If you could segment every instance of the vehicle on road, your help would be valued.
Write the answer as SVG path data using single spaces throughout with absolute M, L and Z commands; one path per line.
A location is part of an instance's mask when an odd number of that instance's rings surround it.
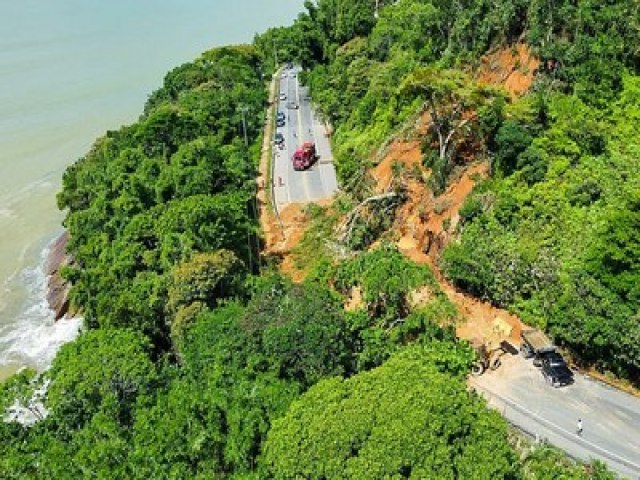
M 485 333 L 483 338 L 476 337 L 472 339 L 470 343 L 476 354 L 476 359 L 471 370 L 472 375 L 477 376 L 482 375 L 485 371 L 498 369 L 502 363 L 502 356 L 508 353 L 513 354 L 518 352 L 509 342 L 508 339 L 512 331 L 512 326 L 505 321 L 500 317 L 495 317 L 491 323 L 491 329 Z
M 305 142 L 295 151 L 292 157 L 292 161 L 294 170 L 298 171 L 305 170 L 311 167 L 317 158 L 316 148 L 314 143 L 310 142 Z
M 279 98 L 281 101 L 285 101 L 287 99 L 287 95 L 284 93 L 280 93 Z
M 279 127 L 284 127 L 285 125 L 285 119 L 283 118 L 278 118 L 276 121 L 276 126 Z
M 495 346 L 486 344 L 479 339 L 472 339 L 471 345 L 476 354 L 476 359 L 471 368 L 472 375 L 477 376 L 482 375 L 487 370 L 496 370 L 502 363 L 501 357 L 506 353 L 506 350 L 500 345 Z
M 283 120 L 284 122 L 285 118 L 285 113 L 283 112 L 278 112 L 277 115 L 277 120 Z
M 551 385 L 556 387 L 573 383 L 573 372 L 570 370 L 562 356 L 557 352 L 557 348 L 547 336 L 541 331 L 534 329 L 521 331 L 522 346 L 521 344 L 521 353 L 525 358 L 529 358 L 533 357 L 533 364 L 537 367 L 541 367 L 544 378 Z
M 290 109 L 298 109 L 299 107 L 299 106 L 296 102 L 292 101 L 288 101 L 290 102 L 287 102 L 286 107 Z
M 533 329 L 529 329 L 521 331 L 521 337 L 522 343 L 520 351 L 524 358 L 529 358 L 539 356 L 544 353 L 555 352 L 557 348 L 545 334 L 539 330 Z
M 277 145 L 283 144 L 285 141 L 284 135 L 281 133 L 279 132 L 275 134 L 274 140 Z
M 570 370 L 562 356 L 556 352 L 549 352 L 547 353 L 543 353 L 540 358 L 541 362 L 541 370 L 546 382 L 555 387 L 558 387 L 571 384 L 574 380 L 573 372 Z

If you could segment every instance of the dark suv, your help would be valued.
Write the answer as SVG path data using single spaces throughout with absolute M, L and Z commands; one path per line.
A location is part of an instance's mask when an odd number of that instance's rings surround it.
M 571 384 L 574 380 L 572 371 L 570 370 L 562 356 L 556 352 L 549 352 L 540 355 L 538 358 L 542 373 L 548 383 L 555 387 Z

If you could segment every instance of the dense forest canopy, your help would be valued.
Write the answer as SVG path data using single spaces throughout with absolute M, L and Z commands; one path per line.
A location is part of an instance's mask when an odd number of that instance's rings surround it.
M 466 343 L 456 340 L 452 326 L 458 314 L 426 266 L 415 264 L 378 235 L 390 224 L 356 225 L 348 256 L 328 260 L 320 254 L 306 281 L 297 284 L 261 262 L 255 181 L 269 80 L 277 58 L 300 62 L 319 111 L 334 127 L 333 146 L 343 190 L 354 203 L 362 200 L 369 188 L 366 172 L 379 148 L 426 112 L 434 121 L 423 137 L 424 164 L 432 170 L 429 186 L 436 194 L 446 187 L 454 170 L 466 164 L 470 145 L 476 148 L 477 159 L 491 163 L 491 176 L 479 184 L 462 209 L 456 240 L 442 254 L 442 270 L 458 287 L 519 313 L 525 320 L 545 328 L 583 360 L 637 381 L 640 367 L 640 243 L 640 167 L 640 28 L 637 2 L 482 0 L 321 0 L 309 2 L 292 26 L 271 29 L 255 38 L 253 45 L 217 48 L 169 72 L 136 123 L 105 134 L 86 155 L 66 170 L 57 203 L 65 211 L 74 263 L 63 274 L 74 283 L 70 299 L 85 317 L 85 332 L 60 350 L 51 369 L 42 375 L 25 370 L 0 386 L 0 409 L 23 407 L 34 415 L 31 426 L 12 421 L 0 422 L 0 477 L 12 479 L 89 478 L 403 478 L 612 479 L 600 465 L 584 470 L 548 447 L 515 451 L 507 436 L 507 424 L 464 384 L 474 354 Z M 531 92 L 519 99 L 476 81 L 474 70 L 489 49 L 525 41 L 542 61 Z M 430 293 L 418 308 L 410 299 L 418 288 Z M 356 289 L 363 300 L 353 309 L 344 306 Z
M 227 251 L 228 255 L 209 256 L 210 268 L 231 269 L 237 276 L 251 272 L 258 247 L 254 204 L 255 152 L 266 98 L 257 53 L 251 47 L 234 47 L 209 51 L 193 63 L 180 66 L 168 74 L 163 87 L 151 95 L 139 122 L 108 134 L 98 141 L 90 152 L 65 172 L 62 191 L 58 197 L 59 207 L 69 211 L 64 223 L 71 235 L 69 249 L 77 263 L 65 273 L 73 280 L 72 301 L 80 306 L 89 326 L 133 327 L 150 336 L 159 347 L 166 348 L 166 334 L 182 305 L 167 306 L 169 291 L 192 274 L 187 266 L 199 252 Z M 228 284 L 225 271 L 218 279 L 198 287 L 207 291 L 207 302 L 214 306 L 213 294 L 220 300 L 238 293 Z M 242 109 L 248 112 L 246 126 L 252 148 L 242 142 Z

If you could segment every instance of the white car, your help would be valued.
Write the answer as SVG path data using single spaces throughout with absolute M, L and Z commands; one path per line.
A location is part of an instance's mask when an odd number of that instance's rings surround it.
M 285 101 L 287 98 L 286 94 L 281 92 L 279 97 L 281 101 Z

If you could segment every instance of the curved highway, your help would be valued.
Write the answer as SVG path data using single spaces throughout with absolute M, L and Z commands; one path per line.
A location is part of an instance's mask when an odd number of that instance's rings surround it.
M 279 82 L 279 90 L 277 94 L 277 112 L 283 112 L 285 124 L 276 128 L 275 133 L 283 134 L 284 142 L 281 149 L 276 143 L 273 147 L 274 157 L 273 177 L 275 202 L 279 208 L 291 203 L 307 203 L 329 198 L 336 192 L 338 188 L 329 139 L 324 125 L 315 114 L 310 101 L 307 87 L 301 86 L 298 80 L 299 66 L 288 69 L 283 69 Z M 307 171 L 297 171 L 293 169 L 291 158 L 296 148 L 306 141 L 315 142 L 318 160 Z

